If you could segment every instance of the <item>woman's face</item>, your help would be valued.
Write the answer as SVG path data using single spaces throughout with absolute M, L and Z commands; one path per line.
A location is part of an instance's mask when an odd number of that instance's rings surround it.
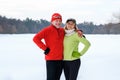
M 70 21 L 66 23 L 66 26 L 68 30 L 74 29 L 75 27 L 75 23 L 74 23 L 71 21 Z

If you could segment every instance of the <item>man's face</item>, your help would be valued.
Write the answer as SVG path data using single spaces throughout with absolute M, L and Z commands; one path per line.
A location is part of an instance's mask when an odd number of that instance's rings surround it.
M 57 28 L 59 28 L 60 27 L 62 22 L 61 19 L 57 19 L 53 21 L 52 20 L 52 24 Z

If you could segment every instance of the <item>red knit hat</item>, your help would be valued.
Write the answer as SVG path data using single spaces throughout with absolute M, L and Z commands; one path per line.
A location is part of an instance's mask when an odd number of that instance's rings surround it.
M 62 22 L 62 17 L 59 13 L 55 13 L 52 15 L 51 22 L 57 19 L 60 19 Z

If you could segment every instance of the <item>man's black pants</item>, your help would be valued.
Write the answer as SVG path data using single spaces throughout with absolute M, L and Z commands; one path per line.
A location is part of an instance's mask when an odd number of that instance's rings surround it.
M 47 76 L 47 80 L 60 80 L 60 77 L 62 73 L 63 65 L 63 61 L 61 60 L 51 60 L 53 61 L 49 60 L 51 61 L 46 61 L 46 66 Z

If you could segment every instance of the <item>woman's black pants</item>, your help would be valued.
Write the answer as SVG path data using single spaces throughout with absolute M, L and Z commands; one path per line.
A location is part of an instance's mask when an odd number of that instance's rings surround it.
M 79 59 L 71 61 L 64 61 L 64 72 L 66 80 L 77 80 L 77 78 L 79 70 L 81 64 L 81 60 Z

